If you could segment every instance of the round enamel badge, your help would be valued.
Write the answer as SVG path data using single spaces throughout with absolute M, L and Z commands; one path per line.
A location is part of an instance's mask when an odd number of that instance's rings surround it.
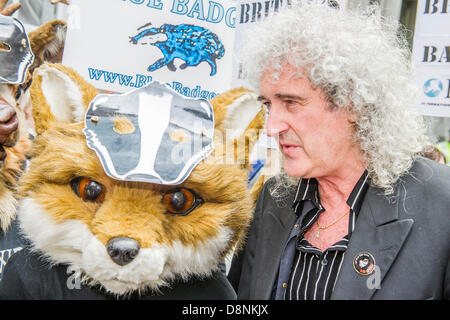
M 356 272 L 361 275 L 369 275 L 374 271 L 375 265 L 375 260 L 373 256 L 369 253 L 365 252 L 364 252 L 357 254 L 354 258 L 353 262 L 353 266 Z

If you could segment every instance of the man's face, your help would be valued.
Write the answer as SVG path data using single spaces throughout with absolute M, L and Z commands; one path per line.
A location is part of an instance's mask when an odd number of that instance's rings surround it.
M 327 99 L 321 88 L 313 89 L 308 78 L 292 78 L 295 69 L 285 64 L 279 79 L 275 84 L 271 78 L 272 70 L 268 68 L 264 73 L 260 85 L 260 99 L 269 111 L 267 126 L 268 135 L 278 138 L 279 146 L 283 156 L 284 168 L 287 174 L 294 177 L 315 178 L 339 175 L 343 166 L 350 165 L 349 161 L 360 156 L 359 147 L 351 141 L 354 131 L 350 117 L 346 111 L 338 109 L 330 109 L 331 104 Z

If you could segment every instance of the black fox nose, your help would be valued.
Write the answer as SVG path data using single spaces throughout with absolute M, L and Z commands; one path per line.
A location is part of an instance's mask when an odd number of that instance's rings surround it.
M 121 266 L 123 266 L 129 263 L 138 255 L 140 247 L 138 242 L 136 240 L 126 237 L 116 237 L 109 240 L 107 244 L 107 251 L 110 256 L 115 263 Z

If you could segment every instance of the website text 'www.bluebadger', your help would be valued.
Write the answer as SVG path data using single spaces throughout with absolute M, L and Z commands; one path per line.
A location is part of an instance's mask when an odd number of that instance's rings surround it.
M 129 87 L 134 88 L 139 88 L 143 86 L 152 81 L 152 76 L 148 76 L 137 74 L 135 76 L 106 71 L 93 68 L 88 68 L 90 80 L 102 81 L 113 84 L 117 82 L 120 85 Z
M 89 78 L 96 81 L 102 81 L 106 83 L 117 84 L 117 83 L 122 86 L 133 88 L 140 88 L 146 85 L 152 81 L 152 76 L 148 76 L 139 74 L 134 75 L 127 75 L 119 73 L 102 70 L 94 68 L 88 68 Z M 174 81 L 171 83 L 165 83 L 170 87 L 177 92 L 187 97 L 195 98 L 199 98 L 209 100 L 215 97 L 217 93 L 212 91 L 204 90 L 197 84 L 194 89 L 183 85 L 181 82 Z

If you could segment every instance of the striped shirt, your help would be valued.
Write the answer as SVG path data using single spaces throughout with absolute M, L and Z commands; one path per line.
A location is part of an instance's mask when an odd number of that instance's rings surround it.
M 287 300 L 326 300 L 330 299 L 332 293 L 343 261 L 350 237 L 355 227 L 357 217 L 369 184 L 368 172 L 366 170 L 360 178 L 353 189 L 347 201 L 350 208 L 348 234 L 343 238 L 331 246 L 324 252 L 310 244 L 304 237 L 304 233 L 315 223 L 321 213 L 325 211 L 320 202 L 319 197 L 317 180 L 313 179 L 301 179 L 299 183 L 293 205 L 293 209 L 299 217 L 294 228 L 299 230 L 295 239 L 295 252 L 290 271 L 289 280 L 282 286 L 285 288 L 283 298 Z

